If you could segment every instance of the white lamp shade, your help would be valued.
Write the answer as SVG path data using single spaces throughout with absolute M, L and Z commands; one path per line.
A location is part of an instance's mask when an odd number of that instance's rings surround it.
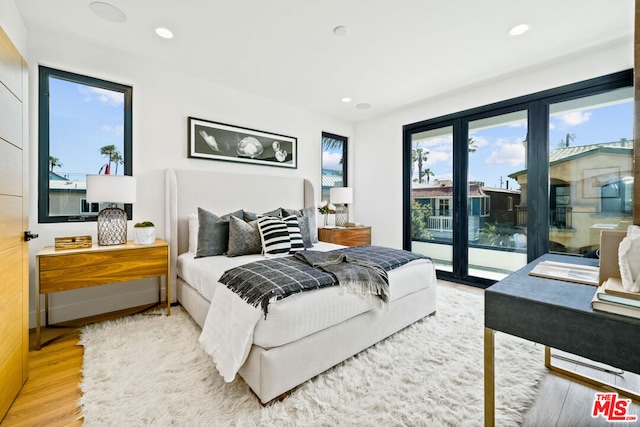
M 349 187 L 331 187 L 330 190 L 330 199 L 331 203 L 336 204 L 349 204 L 353 202 L 353 189 Z
M 113 203 L 136 203 L 136 182 L 135 177 L 118 175 L 104 175 L 88 174 L 86 177 L 86 200 L 90 203 L 100 202 Z

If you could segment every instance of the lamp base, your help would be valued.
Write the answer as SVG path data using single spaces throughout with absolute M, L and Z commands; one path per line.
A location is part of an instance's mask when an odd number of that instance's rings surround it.
M 100 246 L 104 246 L 125 244 L 127 240 L 127 215 L 125 211 L 119 208 L 113 207 L 109 207 L 101 210 L 97 218 L 97 222 L 98 232 L 97 230 L 98 243 Z
M 336 226 L 342 227 L 346 227 L 346 226 L 349 221 L 349 214 L 348 207 L 345 205 L 338 205 L 340 206 L 336 206 L 335 223 Z

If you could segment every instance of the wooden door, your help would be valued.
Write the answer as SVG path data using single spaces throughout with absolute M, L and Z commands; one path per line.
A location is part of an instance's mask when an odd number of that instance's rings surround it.
M 24 240 L 23 233 L 28 227 L 27 190 L 27 157 L 24 153 L 23 146 L 26 142 L 23 133 L 26 127 L 25 110 L 23 103 L 26 92 L 27 68 L 21 56 L 4 31 L 0 27 L 0 385 L 0 421 L 4 416 L 27 378 L 29 342 L 28 335 L 29 308 L 28 245 Z

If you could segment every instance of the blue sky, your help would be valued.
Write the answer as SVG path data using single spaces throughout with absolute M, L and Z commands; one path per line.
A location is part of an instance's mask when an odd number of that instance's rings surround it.
M 342 156 L 342 149 L 337 149 L 329 150 L 323 149 L 322 156 L 322 161 L 323 169 L 342 171 L 342 166 L 340 163 Z
M 523 143 L 527 135 L 526 120 L 518 120 L 505 125 L 472 131 L 470 135 L 474 139 L 477 149 L 475 153 L 469 153 L 469 180 L 483 182 L 489 187 L 505 188 L 509 174 L 525 168 L 525 149 Z M 632 124 L 633 120 L 633 103 L 630 101 L 597 108 L 566 112 L 553 115 L 550 120 L 549 142 L 551 151 L 558 148 L 560 142 L 565 140 L 567 133 L 572 136 L 571 146 L 584 145 L 618 141 L 622 138 L 633 140 Z M 425 168 L 429 168 L 435 175 L 431 179 L 447 180 L 452 178 L 452 140 L 450 135 L 432 138 L 420 145 L 429 152 Z M 519 188 L 515 180 L 509 179 L 509 189 Z M 417 175 L 417 166 L 414 166 L 414 179 Z
M 50 155 L 58 158 L 62 166 L 54 168 L 54 172 L 64 175 L 70 174 L 71 179 L 78 179 L 78 174 L 96 174 L 107 161 L 106 157 L 100 154 L 100 148 L 107 145 L 115 145 L 123 157 L 124 101 L 124 93 L 105 90 L 54 78 L 50 78 Z M 118 174 L 123 175 L 123 165 L 118 166 Z M 116 172 L 112 164 L 112 175 Z

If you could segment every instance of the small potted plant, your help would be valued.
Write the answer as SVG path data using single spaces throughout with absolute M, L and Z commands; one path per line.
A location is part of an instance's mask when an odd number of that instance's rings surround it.
M 336 210 L 334 205 L 330 203 L 325 200 L 323 200 L 318 207 L 318 212 L 324 216 L 324 226 L 330 225 L 329 224 L 329 220 L 328 215 L 331 214 L 335 214 Z
M 134 244 L 138 245 L 151 244 L 155 242 L 155 227 L 153 223 L 148 221 L 140 222 L 134 225 Z

